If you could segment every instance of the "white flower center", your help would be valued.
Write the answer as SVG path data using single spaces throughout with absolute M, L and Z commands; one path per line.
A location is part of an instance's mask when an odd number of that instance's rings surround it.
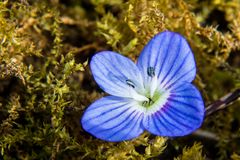
M 169 91 L 166 90 L 162 88 L 159 80 L 155 74 L 155 70 L 153 67 L 149 67 L 147 71 L 148 77 L 145 83 L 144 89 L 140 89 L 135 86 L 134 82 L 130 80 L 126 80 L 126 82 L 129 86 L 130 90 L 129 91 L 132 99 L 133 98 L 134 99 L 136 103 L 135 105 L 137 110 L 139 110 L 147 114 L 151 114 L 157 111 L 166 104 L 168 98 L 170 94 Z

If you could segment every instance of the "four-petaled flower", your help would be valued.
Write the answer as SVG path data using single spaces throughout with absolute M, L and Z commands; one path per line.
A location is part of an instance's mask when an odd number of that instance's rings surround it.
M 140 55 L 136 64 L 128 58 L 114 52 L 108 51 L 103 51 L 93 56 L 91 61 L 90 66 L 94 79 L 102 89 L 110 95 L 102 98 L 94 102 L 85 112 L 81 120 L 82 125 L 85 130 L 100 139 L 114 142 L 133 139 L 141 134 L 145 130 L 155 135 L 172 137 L 179 136 L 183 136 L 189 134 L 198 128 L 202 123 L 204 115 L 204 104 L 200 93 L 191 83 L 195 77 L 196 73 L 196 68 L 193 54 L 186 40 L 180 34 L 168 31 L 155 35 L 145 47 Z

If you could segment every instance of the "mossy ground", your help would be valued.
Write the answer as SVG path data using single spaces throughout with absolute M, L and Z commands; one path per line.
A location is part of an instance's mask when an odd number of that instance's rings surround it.
M 185 160 L 218 159 L 240 159 L 240 117 L 239 100 L 226 109 L 218 112 L 206 118 L 201 130 L 215 137 L 208 136 L 204 138 L 196 134 L 180 138 L 170 139 L 155 136 L 145 133 L 135 140 L 118 143 L 110 143 L 99 140 L 84 132 L 79 122 L 83 112 L 90 103 L 104 95 L 94 81 L 89 70 L 88 63 L 94 53 L 103 50 L 114 50 L 136 60 L 143 47 L 152 36 L 161 31 L 168 30 L 178 32 L 185 36 L 190 44 L 197 62 L 197 77 L 194 82 L 200 90 L 207 105 L 240 86 L 240 0 L 207 0 L 203 1 L 193 0 L 93 0 L 20 0 L 16 1 L 4 0 L 0 3 L 0 141 L 1 153 L 4 159 L 103 159 L 113 160 L 118 159 L 167 159 Z

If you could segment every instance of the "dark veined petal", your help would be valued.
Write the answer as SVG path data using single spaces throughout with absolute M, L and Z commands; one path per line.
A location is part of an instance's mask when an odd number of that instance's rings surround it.
M 195 78 L 196 72 L 195 60 L 194 59 L 193 54 L 186 40 L 180 34 L 168 31 L 165 31 L 153 37 L 145 47 L 140 55 L 138 60 L 137 65 L 143 76 L 146 82 L 149 77 L 148 72 L 149 67 L 154 68 L 155 74 L 158 78 L 160 83 L 164 88 L 168 88 L 172 86 L 185 81 L 190 83 Z
M 178 136 L 183 136 L 189 134 L 197 129 L 201 126 L 204 116 L 204 104 L 201 96 L 199 92 L 192 84 L 188 83 L 182 83 L 182 85 L 179 85 L 171 90 L 171 92 L 167 102 L 156 112 L 149 115 L 144 115 L 143 125 L 145 129 L 152 133 L 156 135 L 173 137 Z
M 103 51 L 99 53 L 98 53 L 92 57 L 92 59 L 90 65 L 93 76 L 95 80 L 102 89 L 106 92 L 112 95 L 123 97 L 132 97 L 135 92 L 135 90 L 137 90 L 141 91 L 143 88 L 143 82 L 141 74 L 138 69 L 135 63 L 129 59 L 121 55 L 114 52 L 108 51 Z
M 82 126 L 85 130 L 93 135 L 98 138 L 104 140 L 114 142 L 133 139 L 138 136 L 143 132 L 143 128 L 141 126 L 143 117 L 143 113 L 136 108 L 136 102 L 130 100 L 126 98 L 117 97 L 113 96 L 108 96 L 100 99 L 91 104 L 85 112 L 81 120 Z

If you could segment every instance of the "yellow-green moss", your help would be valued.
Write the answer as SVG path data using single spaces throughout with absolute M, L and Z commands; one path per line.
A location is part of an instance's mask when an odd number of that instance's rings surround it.
M 196 143 L 190 148 L 186 148 L 186 146 L 183 150 L 182 155 L 178 156 L 180 157 L 174 158 L 174 160 L 203 160 L 207 159 L 202 155 L 202 148 L 201 144 L 197 143 Z
M 108 49 L 119 52 L 135 60 L 148 40 L 156 33 L 166 30 L 178 32 L 185 36 L 190 44 L 195 56 L 197 64 L 197 77 L 194 82 L 200 90 L 207 104 L 208 104 L 240 86 L 240 5 L 239 0 L 231 0 L 197 1 L 181 0 L 177 1 L 171 0 L 100 0 L 80 1 L 70 0 L 65 2 L 56 0 L 47 1 L 39 0 L 23 0 L 15 1 L 5 0 L 0 3 L 0 139 L 1 154 L 6 159 L 111 159 L 174 159 L 203 159 L 207 156 L 218 159 L 236 159 L 240 153 L 238 144 L 240 120 L 239 101 L 227 109 L 206 118 L 202 129 L 213 133 L 221 139 L 208 147 L 209 139 L 202 140 L 190 135 L 183 140 L 158 137 L 145 133 L 136 139 L 130 141 L 118 143 L 109 143 L 97 139 L 82 130 L 79 120 L 83 112 L 89 104 L 103 95 L 91 76 L 88 66 L 88 61 L 95 52 Z M 211 147 L 216 147 L 216 154 L 210 151 Z M 218 14 L 223 15 L 222 19 L 218 19 Z M 202 145 L 196 143 L 192 141 L 201 141 Z M 191 143 L 191 149 L 186 147 Z

